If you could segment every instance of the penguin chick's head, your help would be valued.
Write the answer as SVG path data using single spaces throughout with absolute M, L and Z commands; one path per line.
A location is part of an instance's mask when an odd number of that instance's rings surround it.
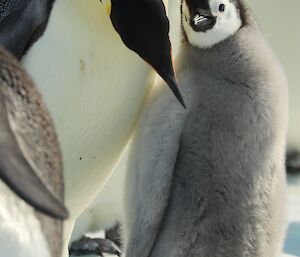
M 182 0 L 182 23 L 184 31 L 189 42 L 191 45 L 201 48 L 208 48 L 213 46 L 226 39 L 239 30 L 242 25 L 242 21 L 238 4 L 236 0 Z

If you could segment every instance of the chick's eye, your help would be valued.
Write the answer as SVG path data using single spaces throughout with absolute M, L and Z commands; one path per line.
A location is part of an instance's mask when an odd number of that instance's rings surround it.
M 219 10 L 220 12 L 224 12 L 225 10 L 225 5 L 224 4 L 220 4 L 219 6 Z

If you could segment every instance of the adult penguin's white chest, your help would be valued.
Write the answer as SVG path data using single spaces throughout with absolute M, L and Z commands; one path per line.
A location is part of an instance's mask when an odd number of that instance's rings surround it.
M 24 59 L 23 64 L 32 76 L 42 93 L 54 120 L 61 146 L 64 160 L 66 188 L 66 203 L 71 212 L 71 216 L 75 217 L 85 208 L 102 188 L 126 144 L 144 99 L 151 70 L 140 58 L 125 47 L 112 27 L 111 22 L 99 0 L 57 0 L 52 13 L 47 30 L 43 36 L 32 48 Z

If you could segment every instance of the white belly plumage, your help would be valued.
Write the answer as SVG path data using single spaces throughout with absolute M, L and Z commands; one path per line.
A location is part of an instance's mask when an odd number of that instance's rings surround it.
M 66 191 L 66 203 L 70 210 L 72 215 L 78 215 L 89 203 L 101 188 L 126 144 L 146 92 L 147 79 L 151 71 L 142 60 L 124 46 L 98 0 L 58 0 L 54 7 L 47 30 L 42 38 L 37 42 L 24 59 L 23 64 L 32 76 L 40 89 L 54 119 L 62 150 L 65 169 Z
M 70 224 L 87 207 L 104 185 L 127 142 L 146 94 L 148 82 L 152 77 L 152 70 L 137 55 L 126 48 L 112 26 L 111 22 L 99 0 L 57 0 L 55 5 L 46 31 L 42 38 L 33 46 L 23 60 L 23 65 L 31 75 L 39 88 L 46 102 L 54 121 L 63 153 L 65 182 L 66 188 L 66 204 L 71 213 Z
M 83 213 L 76 221 L 72 235 L 71 242 L 79 239 L 88 232 L 98 232 L 110 228 L 118 222 L 122 222 L 120 223 L 123 224 L 123 218 L 124 210 L 123 201 L 125 197 L 124 192 L 125 179 L 127 166 L 128 156 L 128 148 L 123 155 L 121 160 L 118 164 L 114 170 L 112 175 L 107 183 L 100 193 L 96 198 L 87 208 Z

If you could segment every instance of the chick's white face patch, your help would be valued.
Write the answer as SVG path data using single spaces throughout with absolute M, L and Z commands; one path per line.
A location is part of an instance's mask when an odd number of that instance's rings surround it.
M 191 27 L 190 22 L 191 15 L 188 7 L 185 0 L 183 0 L 182 5 L 182 19 L 183 27 L 186 33 L 188 39 L 191 44 L 197 47 L 202 48 L 207 48 L 211 47 L 227 38 L 232 35 L 241 27 L 242 23 L 239 11 L 234 3 L 228 0 L 209 0 L 210 11 L 215 18 L 216 16 L 216 22 L 214 26 L 210 29 L 204 32 L 197 32 Z

